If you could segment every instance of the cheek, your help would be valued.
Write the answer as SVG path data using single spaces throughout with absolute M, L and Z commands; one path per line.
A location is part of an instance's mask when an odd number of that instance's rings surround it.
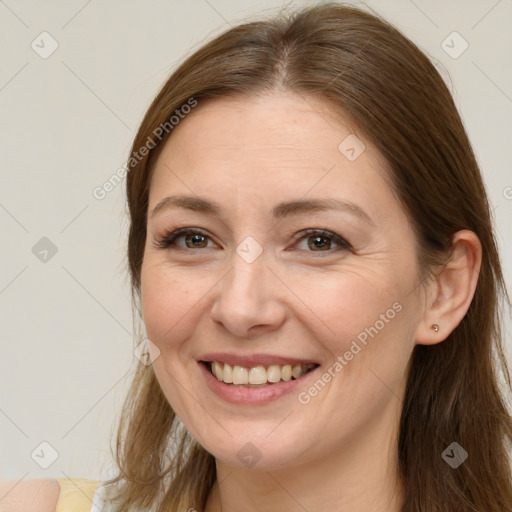
M 414 305 L 409 294 L 408 282 L 412 276 L 413 268 L 403 269 L 401 281 L 397 273 L 393 274 L 387 266 L 362 265 L 346 267 L 343 272 L 319 277 L 314 281 L 301 279 L 296 281 L 296 291 L 300 285 L 299 296 L 307 298 L 306 303 L 311 306 L 311 311 L 307 316 L 312 321 L 309 327 L 330 355 L 329 367 L 337 360 L 339 364 L 331 371 L 337 376 L 334 388 L 340 387 L 351 396 L 365 396 L 361 392 L 365 385 L 370 386 L 365 392 L 372 394 L 372 383 L 378 386 L 380 381 L 374 376 L 368 379 L 369 371 L 373 371 L 393 387 L 398 384 L 411 352 L 413 331 L 409 318 Z
M 320 320 L 322 332 L 329 333 L 334 339 L 345 340 L 372 325 L 379 320 L 381 314 L 385 314 L 389 310 L 389 316 L 394 318 L 393 304 L 403 298 L 403 292 L 399 283 L 389 277 L 384 268 L 376 269 L 355 266 L 352 268 L 346 267 L 343 271 L 330 273 L 310 279 L 307 277 L 295 278 L 294 290 L 304 303 L 310 306 L 311 310 L 308 316 Z
M 183 283 L 169 277 L 170 272 L 165 270 L 160 263 L 155 263 L 148 257 L 143 264 L 141 272 L 141 295 L 143 319 L 147 337 L 158 349 L 158 356 L 153 361 L 153 368 L 162 390 L 170 404 L 179 416 L 185 414 L 184 406 L 180 396 L 180 387 L 176 379 L 185 379 L 182 366 L 178 352 L 182 344 L 182 340 L 187 338 L 191 323 L 189 318 L 192 307 L 189 290 Z
M 171 273 L 163 269 L 161 265 L 145 262 L 142 267 L 141 278 L 141 294 L 143 318 L 148 338 L 156 344 L 162 350 L 161 346 L 165 340 L 171 340 L 186 324 L 187 317 L 193 308 L 194 300 L 190 293 L 190 285 L 170 277 Z
M 408 316 L 413 305 L 407 298 L 406 287 L 398 281 L 390 278 L 387 272 L 380 273 L 354 271 L 323 282 L 318 282 L 318 286 L 310 288 L 308 303 L 312 305 L 315 318 L 321 318 L 321 328 L 314 330 L 317 339 L 330 355 L 321 378 L 327 384 L 314 384 L 312 388 L 304 389 L 300 399 L 300 404 L 309 403 L 318 404 L 304 410 L 313 420 L 319 404 L 328 404 L 331 409 L 330 416 L 334 425 L 344 424 L 347 431 L 357 431 L 401 392 L 412 347 L 412 332 Z

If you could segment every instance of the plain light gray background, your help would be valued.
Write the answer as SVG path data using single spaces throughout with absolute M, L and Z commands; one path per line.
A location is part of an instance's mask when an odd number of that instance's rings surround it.
M 242 20 L 306 4 L 300 1 L 256 0 L 125 1 L 83 0 L 45 2 L 0 0 L 0 72 L 1 152 L 0 227 L 1 231 L 0 304 L 2 333 L 0 403 L 0 478 L 70 477 L 106 478 L 112 429 L 136 362 L 133 351 L 130 298 L 124 253 L 127 228 L 123 182 L 100 201 L 93 196 L 93 190 L 108 180 L 126 161 L 131 143 L 145 110 L 176 64 L 206 40 Z M 494 212 L 507 282 L 511 283 L 512 155 L 512 70 L 510 66 L 512 4 L 510 0 L 455 1 L 395 0 L 366 2 L 424 49 L 449 83 L 482 168 Z M 510 343 L 510 321 L 507 317 L 507 347 Z M 45 469 L 51 461 L 55 450 L 59 456 Z

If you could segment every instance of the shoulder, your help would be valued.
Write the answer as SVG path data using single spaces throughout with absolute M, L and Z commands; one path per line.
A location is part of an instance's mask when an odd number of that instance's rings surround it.
M 60 487 L 57 479 L 34 479 L 25 481 L 11 480 L 0 482 L 0 512 L 55 512 L 60 492 Z

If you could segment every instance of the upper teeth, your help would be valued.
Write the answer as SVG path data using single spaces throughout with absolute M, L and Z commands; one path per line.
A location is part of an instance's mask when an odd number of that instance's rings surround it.
M 293 365 L 289 364 L 283 365 L 271 365 L 266 368 L 263 366 L 258 366 L 249 368 L 236 365 L 232 366 L 226 363 L 214 361 L 210 365 L 210 369 L 217 379 L 225 383 L 240 384 L 264 384 L 268 382 L 275 383 L 279 382 L 280 380 L 289 381 L 293 378 L 297 379 L 316 366 L 315 364 L 299 364 Z

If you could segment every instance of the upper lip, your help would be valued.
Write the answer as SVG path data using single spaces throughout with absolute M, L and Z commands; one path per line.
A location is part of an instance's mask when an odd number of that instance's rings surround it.
M 209 353 L 202 355 L 198 361 L 211 362 L 215 361 L 229 364 L 232 366 L 238 365 L 244 367 L 249 367 L 290 364 L 294 365 L 299 364 L 319 364 L 315 361 L 308 358 L 298 358 L 287 356 L 268 354 L 255 354 L 247 355 L 223 352 Z

